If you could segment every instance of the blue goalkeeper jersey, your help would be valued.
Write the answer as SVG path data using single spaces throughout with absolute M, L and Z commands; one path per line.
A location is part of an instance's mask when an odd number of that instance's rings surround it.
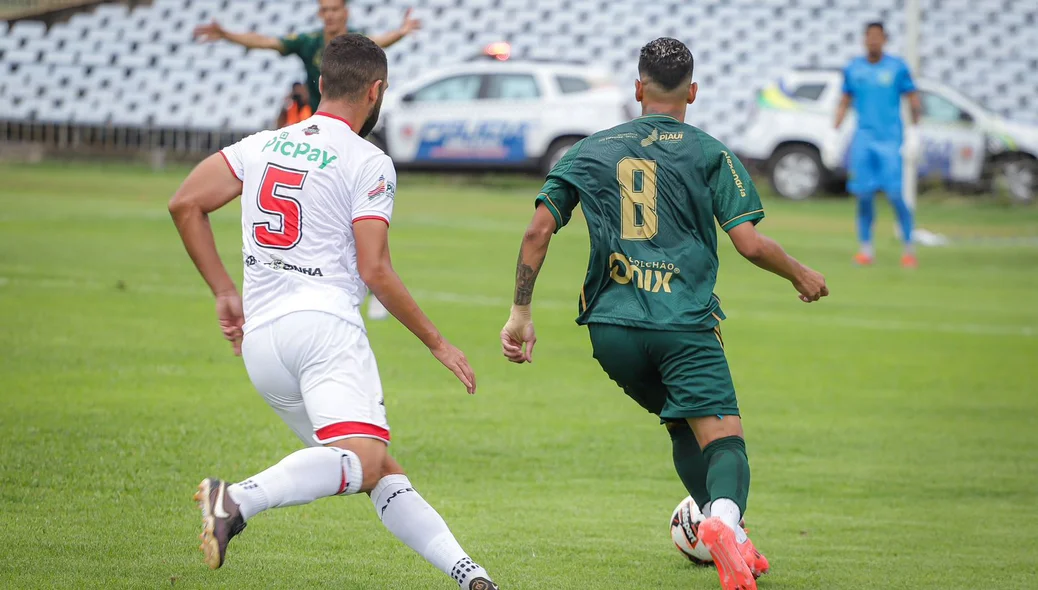
M 892 141 L 901 142 L 902 128 L 900 101 L 902 95 L 916 90 L 907 64 L 899 58 L 884 54 L 878 63 L 870 63 L 866 57 L 856 57 L 844 70 L 843 92 L 852 97 L 852 103 L 858 118 L 858 131 L 877 141 Z

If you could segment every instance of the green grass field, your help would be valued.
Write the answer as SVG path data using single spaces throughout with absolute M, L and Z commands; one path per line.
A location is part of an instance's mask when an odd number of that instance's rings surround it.
M 724 333 L 745 419 L 753 476 L 748 525 L 773 566 L 761 589 L 871 588 L 1022 589 L 1038 585 L 1038 208 L 1010 208 L 958 199 L 922 203 L 922 224 L 962 240 L 949 248 L 923 250 L 918 272 L 900 270 L 888 206 L 880 205 L 878 266 L 853 269 L 853 205 L 846 199 L 790 204 L 769 199 L 762 230 L 781 240 L 793 254 L 826 273 L 833 296 L 820 304 L 802 305 L 787 284 L 746 264 L 725 240 L 719 293 L 729 316 Z M 186 171 L 157 174 L 137 169 L 46 166 L 0 169 L 0 449 L 0 588 L 180 587 L 449 589 L 455 585 L 384 531 L 366 497 L 329 499 L 258 516 L 232 545 L 227 565 L 215 573 L 205 568 L 196 546 L 200 520 L 190 496 L 204 475 L 242 479 L 294 451 L 299 443 L 252 389 L 241 364 L 218 334 L 210 295 L 181 247 L 164 205 Z M 480 381 L 473 398 L 395 321 L 372 324 L 369 331 L 382 371 L 396 454 L 423 495 L 440 510 L 468 551 L 508 589 L 602 589 L 717 588 L 716 575 L 682 560 L 668 539 L 669 512 L 686 494 L 672 470 L 666 432 L 610 382 L 591 357 L 586 330 L 572 323 L 587 253 L 587 232 L 578 220 L 555 238 L 534 299 L 539 340 L 535 365 L 517 367 L 500 358 L 498 332 L 508 313 L 517 247 L 537 188 L 534 180 L 458 180 L 404 175 L 391 235 L 397 268 L 431 318 L 468 354 Z M 213 216 L 220 248 L 235 274 L 240 272 L 240 232 L 236 206 Z

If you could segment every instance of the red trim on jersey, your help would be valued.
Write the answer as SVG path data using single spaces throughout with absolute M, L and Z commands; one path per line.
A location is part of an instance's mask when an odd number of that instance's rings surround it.
M 373 437 L 388 442 L 390 441 L 390 434 L 389 430 L 373 424 L 361 422 L 340 422 L 329 425 L 317 430 L 315 434 L 317 440 L 323 444 L 327 442 L 331 439 L 359 436 L 364 437 Z
M 323 111 L 319 111 L 315 113 L 315 116 L 322 116 L 334 119 L 342 122 L 352 129 L 352 124 L 346 119 L 336 115 Z
M 243 182 L 241 178 L 238 175 L 224 152 L 222 150 L 218 152 L 220 154 L 228 168 L 232 173 L 238 180 Z
M 357 223 L 358 221 L 367 220 L 379 220 L 387 224 L 387 226 L 390 225 L 390 221 L 381 216 L 375 215 L 364 215 L 366 216 L 361 216 L 352 220 L 353 223 Z

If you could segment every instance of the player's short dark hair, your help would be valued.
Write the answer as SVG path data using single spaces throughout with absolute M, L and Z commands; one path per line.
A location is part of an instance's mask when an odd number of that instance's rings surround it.
M 688 84 L 691 80 L 694 67 L 693 55 L 686 45 L 675 39 L 667 37 L 662 37 L 648 43 L 641 49 L 638 66 L 640 76 L 651 80 L 665 91 L 671 91 L 683 84 Z
M 323 98 L 332 99 L 358 99 L 377 80 L 386 80 L 388 72 L 387 58 L 382 48 L 366 36 L 353 33 L 336 36 L 325 48 L 321 63 L 321 74 L 323 81 Z
M 885 30 L 884 23 L 880 21 L 874 21 L 866 24 L 865 28 L 865 32 L 867 32 L 873 28 L 878 28 L 881 33 L 886 34 Z

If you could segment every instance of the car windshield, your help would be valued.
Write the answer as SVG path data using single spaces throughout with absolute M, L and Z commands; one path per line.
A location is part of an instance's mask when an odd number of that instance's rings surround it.
M 956 90 L 946 86 L 932 87 L 931 92 L 936 95 L 944 97 L 954 102 L 956 106 L 973 113 L 980 113 L 989 114 L 991 111 L 976 101 L 968 97 L 964 94 Z

